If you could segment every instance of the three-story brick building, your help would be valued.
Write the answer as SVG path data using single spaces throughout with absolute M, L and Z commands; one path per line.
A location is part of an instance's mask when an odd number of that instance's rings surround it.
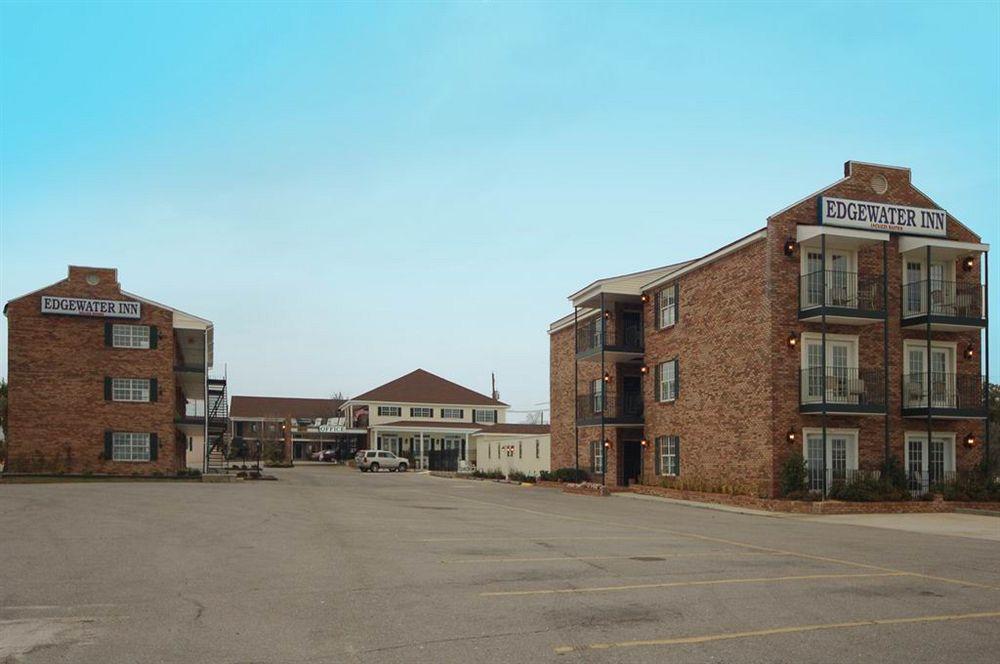
M 919 491 L 981 461 L 988 438 L 986 414 L 988 329 L 985 278 L 988 246 L 973 232 L 911 184 L 910 169 L 848 162 L 842 179 L 770 216 L 765 227 L 701 258 L 645 272 L 599 280 L 570 297 L 575 312 L 550 325 L 553 468 L 579 466 L 610 485 L 657 481 L 666 476 L 686 487 L 774 495 L 780 468 L 794 450 L 801 451 L 807 462 L 810 488 L 821 491 L 861 470 L 878 470 L 889 456 L 902 463 L 913 491 Z

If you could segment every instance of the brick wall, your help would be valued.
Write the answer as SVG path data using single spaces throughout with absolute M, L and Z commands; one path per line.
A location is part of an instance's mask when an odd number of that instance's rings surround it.
M 158 326 L 159 341 L 156 349 L 122 349 L 105 346 L 104 318 L 39 313 L 41 295 L 57 295 L 106 300 L 133 300 L 122 294 L 113 269 L 73 268 L 68 279 L 9 303 L 7 310 L 9 329 L 9 470 L 13 472 L 44 472 L 134 474 L 171 473 L 184 466 L 185 439 L 177 434 L 173 416 L 178 408 L 173 370 L 175 354 L 171 311 L 142 302 L 142 318 L 137 321 L 121 321 Z M 159 447 L 158 461 L 148 463 L 113 462 L 103 459 L 105 430 L 158 433 Z M 104 377 L 158 378 L 158 401 L 154 403 L 124 403 L 104 400 Z M 101 281 L 95 285 L 88 284 L 85 278 L 95 273 Z
M 735 485 L 753 493 L 767 488 L 771 480 L 773 434 L 768 416 L 771 404 L 768 301 L 765 295 L 766 242 L 760 239 L 716 261 L 679 277 L 679 303 L 677 324 L 664 330 L 655 329 L 655 291 L 651 291 L 645 310 L 645 362 L 650 369 L 644 382 L 646 436 L 649 443 L 644 453 L 644 481 L 655 482 L 655 437 L 679 435 L 681 448 L 681 476 L 685 482 L 716 488 Z M 678 357 L 680 388 L 676 402 L 659 404 L 654 398 L 655 365 Z

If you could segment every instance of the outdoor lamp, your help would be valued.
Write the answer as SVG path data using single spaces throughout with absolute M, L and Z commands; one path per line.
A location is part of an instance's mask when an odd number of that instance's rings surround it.
M 794 429 L 790 429 L 786 434 L 788 443 L 791 444 L 795 442 L 796 436 Z
M 609 373 L 605 373 L 603 378 L 605 382 L 609 382 L 610 380 L 610 375 Z
M 787 340 L 788 346 L 794 348 L 797 344 L 797 337 L 794 333 L 790 333 Z
M 640 368 L 640 373 L 643 374 L 648 374 L 649 368 L 648 370 L 648 366 L 644 365 L 643 364 Z
M 785 242 L 783 248 L 784 252 L 786 256 L 793 256 L 795 249 L 795 242 L 792 238 L 788 238 Z
M 964 437 L 964 442 L 967 447 L 974 447 L 976 440 L 974 434 L 970 432 Z
M 975 349 L 973 345 L 969 344 L 965 349 L 964 353 L 966 358 L 971 359 L 973 358 L 975 353 Z
M 967 272 L 972 270 L 974 266 L 974 258 L 971 256 L 965 256 L 962 261 L 962 266 L 963 270 Z
M 604 442 L 604 447 L 606 448 L 610 448 L 611 444 L 610 441 L 606 440 Z
M 645 303 L 649 301 L 649 297 L 647 293 L 642 293 L 640 298 L 643 303 Z
M 609 320 L 611 316 L 611 312 L 606 310 L 604 313 L 604 318 L 608 320 Z

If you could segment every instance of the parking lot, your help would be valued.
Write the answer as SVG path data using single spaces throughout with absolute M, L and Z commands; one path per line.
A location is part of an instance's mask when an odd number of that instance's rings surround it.
M 279 482 L 220 484 L 168 482 L 73 483 L 0 486 L 0 661 L 63 662 L 462 662 L 478 661 L 653 662 L 997 661 L 1000 650 L 1000 543 L 985 538 L 929 534 L 807 518 L 747 515 L 624 497 L 567 496 L 555 490 L 395 473 L 364 474 L 341 467 L 313 465 L 278 471 Z

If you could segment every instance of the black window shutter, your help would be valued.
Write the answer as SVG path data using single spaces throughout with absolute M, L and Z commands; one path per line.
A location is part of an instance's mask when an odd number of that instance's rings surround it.
M 674 368 L 674 394 L 673 396 L 675 399 L 679 397 L 680 386 L 679 375 L 679 362 L 678 358 L 673 360 Z
M 113 323 L 109 322 L 105 322 L 104 331 L 104 336 L 105 346 L 109 347 L 113 346 Z
M 596 472 L 596 449 L 595 447 L 596 443 L 592 442 L 590 444 L 590 468 L 591 472 Z
M 662 474 L 661 467 L 661 455 L 662 437 L 656 437 L 654 444 L 654 452 L 655 456 L 654 461 L 655 474 L 658 476 Z
M 654 295 L 653 301 L 654 305 L 654 329 L 662 329 L 662 323 L 660 315 L 660 308 L 662 295 L 662 291 L 657 291 Z
M 105 431 L 104 438 L 104 452 L 105 460 L 113 460 L 113 432 L 109 430 Z
M 679 282 L 675 282 L 674 287 L 674 319 L 675 323 L 679 322 Z
M 104 396 L 105 400 L 109 401 L 113 399 L 112 378 L 110 377 L 104 377 Z
M 158 330 L 157 326 L 149 326 L 149 349 L 156 349 L 158 342 Z
M 150 461 L 156 461 L 158 458 L 158 435 L 155 433 L 150 433 L 150 446 L 149 453 Z
M 662 369 L 660 364 L 656 364 L 654 368 L 654 401 L 660 401 L 661 399 L 660 391 L 661 387 L 661 373 Z
M 675 446 L 676 470 L 676 475 L 680 477 L 680 441 L 678 436 L 674 436 Z
M 472 421 L 473 423 L 477 423 L 477 418 L 476 411 L 474 408 L 472 415 Z
M 158 380 L 155 378 L 150 378 L 150 385 L 149 402 L 157 402 L 158 398 Z

